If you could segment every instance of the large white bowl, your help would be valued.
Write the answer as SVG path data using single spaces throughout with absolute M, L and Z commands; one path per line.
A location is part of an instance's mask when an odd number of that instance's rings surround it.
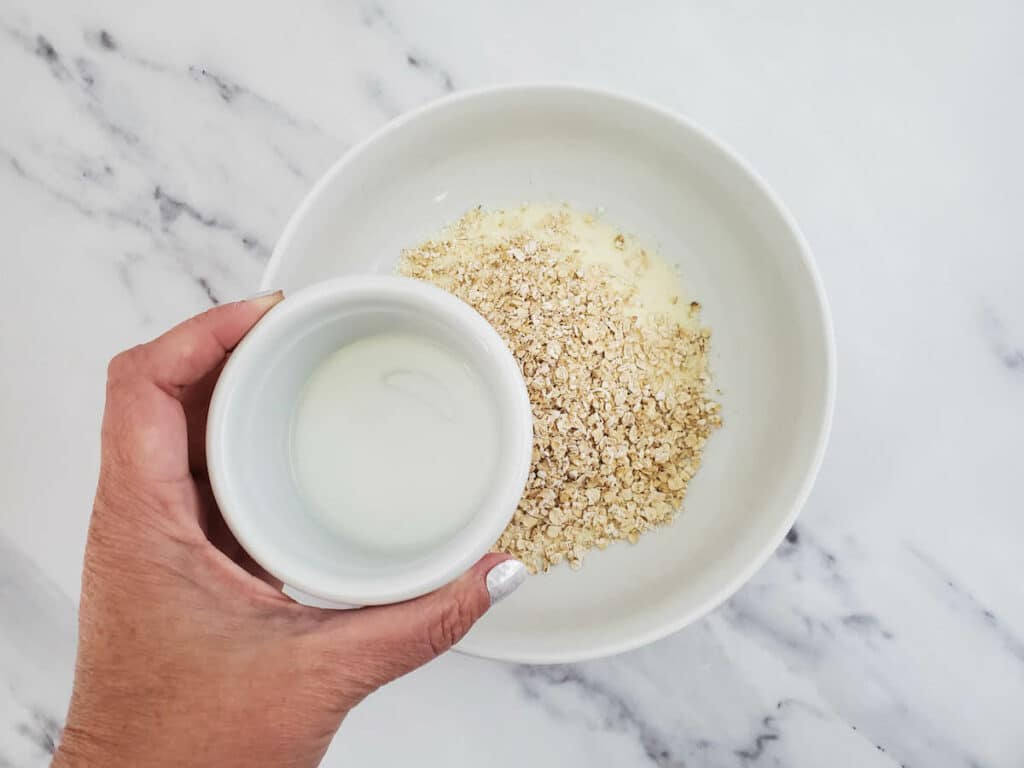
M 835 374 L 833 336 L 825 295 L 806 242 L 778 199 L 741 159 L 689 121 L 651 105 L 598 90 L 564 85 L 521 85 L 457 94 L 401 117 L 346 154 L 315 186 L 286 226 L 267 267 L 262 286 L 290 291 L 337 275 L 391 272 L 403 248 L 420 242 L 474 206 L 500 207 L 529 202 L 568 202 L 582 209 L 603 209 L 608 220 L 656 247 L 665 258 L 679 265 L 687 288 L 704 306 L 703 319 L 712 329 L 712 369 L 726 425 L 710 439 L 703 467 L 691 485 L 683 513 L 672 526 L 645 535 L 637 545 L 620 544 L 589 554 L 580 572 L 561 567 L 534 578 L 484 618 L 458 647 L 464 652 L 493 658 L 536 663 L 567 662 L 617 653 L 656 640 L 705 615 L 739 588 L 778 546 L 807 498 L 824 452 L 832 414 Z

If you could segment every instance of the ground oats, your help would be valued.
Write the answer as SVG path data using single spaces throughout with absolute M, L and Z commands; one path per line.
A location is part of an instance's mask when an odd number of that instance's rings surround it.
M 574 569 L 580 566 L 585 551 L 624 539 L 634 544 L 642 533 L 673 520 L 685 496 L 687 484 L 699 467 L 706 438 L 722 423 L 718 404 L 707 398 L 709 330 L 698 327 L 700 305 L 695 301 L 673 313 L 648 313 L 642 275 L 652 267 L 648 253 L 617 232 L 608 236 L 621 264 L 600 263 L 587 256 L 608 225 L 566 208 L 525 207 L 509 211 L 472 211 L 436 239 L 403 252 L 399 273 L 432 282 L 471 304 L 500 332 L 521 365 L 533 408 L 535 438 L 530 476 L 518 510 L 494 548 L 514 555 L 535 572 L 565 561 Z

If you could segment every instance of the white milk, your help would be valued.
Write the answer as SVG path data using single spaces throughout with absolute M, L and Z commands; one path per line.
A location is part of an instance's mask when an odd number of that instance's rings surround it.
M 381 334 L 356 341 L 327 357 L 313 373 L 302 391 L 292 421 L 292 468 L 299 488 L 325 524 L 352 544 L 383 553 L 406 553 L 438 543 L 458 530 L 475 512 L 496 469 L 498 442 L 498 415 L 482 381 L 463 358 L 429 340 L 413 335 Z
M 577 210 L 565 204 L 525 204 L 516 208 L 482 211 L 468 221 L 461 222 L 460 236 L 492 242 L 514 235 L 527 233 L 556 250 L 566 247 L 576 249 L 585 270 L 588 265 L 602 265 L 614 280 L 624 288 L 633 290 L 632 298 L 627 304 L 627 311 L 645 325 L 659 315 L 692 331 L 699 326 L 699 317 L 690 310 L 688 295 L 679 272 L 655 251 L 647 249 L 633 236 L 618 229 L 597 214 Z M 547 230 L 551 218 L 557 218 L 565 231 L 565 237 L 554 239 Z

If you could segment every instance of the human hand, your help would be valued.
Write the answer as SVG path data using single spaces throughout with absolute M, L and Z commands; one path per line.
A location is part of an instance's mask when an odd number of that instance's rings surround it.
M 110 364 L 102 436 L 101 469 L 85 553 L 75 680 L 67 723 L 53 766 L 310 766 L 318 764 L 346 713 L 373 690 L 450 649 L 495 600 L 511 592 L 526 577 L 524 567 L 502 555 L 488 554 L 461 578 L 432 594 L 400 604 L 349 611 L 322 610 L 295 604 L 239 547 L 219 516 L 206 475 L 204 445 L 206 413 L 213 386 L 229 351 L 282 296 L 278 293 L 216 308 L 183 323 L 153 341 L 118 355 Z

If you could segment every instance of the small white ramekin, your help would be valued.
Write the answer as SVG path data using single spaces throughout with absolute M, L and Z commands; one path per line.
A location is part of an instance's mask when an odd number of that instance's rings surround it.
M 357 606 L 397 602 L 427 593 L 457 577 L 489 550 L 513 515 L 527 480 L 532 448 L 532 415 L 528 395 L 518 364 L 499 335 L 476 311 L 452 295 L 426 283 L 399 277 L 367 276 L 330 280 L 298 291 L 273 308 L 234 349 L 217 383 L 210 406 L 207 430 L 207 461 L 210 480 L 222 516 L 239 543 L 260 566 L 296 592 L 326 604 Z M 308 509 L 293 479 L 290 461 L 291 420 L 301 388 L 322 358 L 348 343 L 375 333 L 412 331 L 458 351 L 484 381 L 499 415 L 499 460 L 489 494 L 469 522 L 453 536 L 430 550 L 405 557 L 373 556 L 349 546 L 330 533 Z

